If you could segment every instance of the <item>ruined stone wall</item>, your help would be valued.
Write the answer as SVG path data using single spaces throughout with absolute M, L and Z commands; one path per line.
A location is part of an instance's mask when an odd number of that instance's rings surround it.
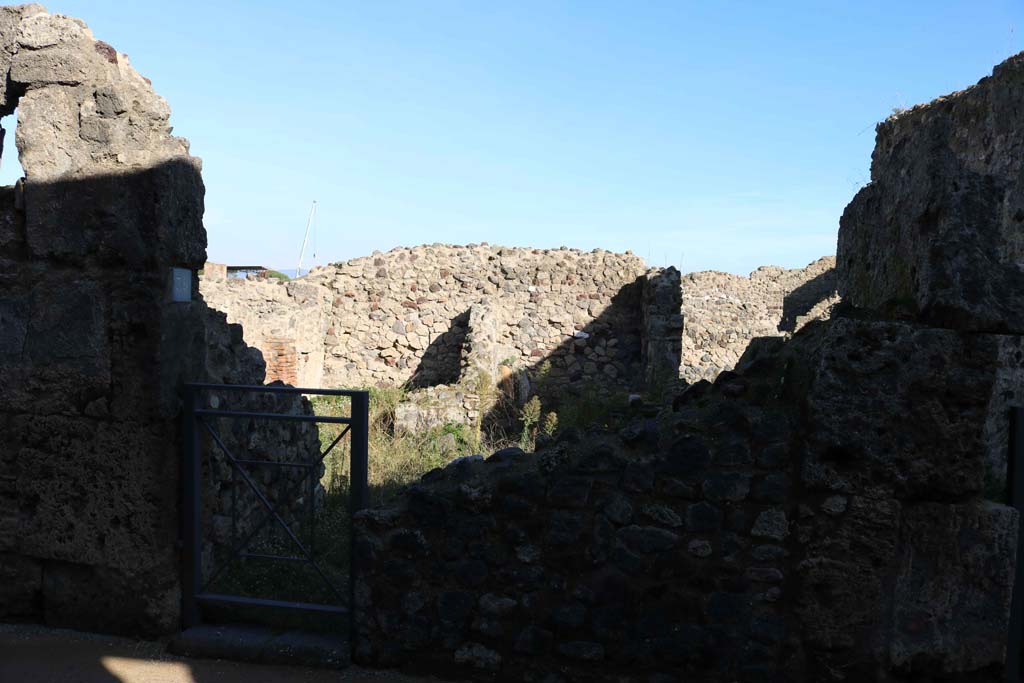
M 843 513 L 806 516 L 797 525 L 799 562 L 792 569 L 795 625 L 803 642 L 803 667 L 817 675 L 833 670 L 848 671 L 849 680 L 898 679 L 902 676 L 943 676 L 953 680 L 999 681 L 1006 649 L 1009 605 L 1014 579 L 1018 515 L 1014 509 L 991 499 L 985 485 L 988 422 L 1008 420 L 1006 411 L 992 412 L 992 403 L 1003 391 L 998 375 L 1006 372 L 1021 377 L 1021 361 L 1004 364 L 1008 349 L 1021 349 L 1021 339 L 933 328 L 910 322 L 841 318 L 834 321 L 816 359 L 818 366 L 807 399 L 806 445 L 799 475 L 805 500 L 844 501 Z
M 812 491 L 844 491 L 870 503 L 872 512 L 822 530 L 810 561 L 800 568 L 799 614 L 808 635 L 831 623 L 840 628 L 808 646 L 809 660 L 822 667 L 847 668 L 880 664 L 902 675 L 963 676 L 963 680 L 1003 680 L 1009 610 L 1018 548 L 1019 509 L 1006 505 L 1009 405 L 1024 405 L 1024 330 L 1020 292 L 1024 277 L 1024 186 L 1021 181 L 1024 137 L 1019 114 L 1024 96 L 1024 55 L 1016 55 L 976 85 L 879 123 L 869 185 L 856 194 L 841 218 L 837 259 L 838 291 L 864 316 L 882 321 L 854 321 L 822 367 L 822 389 L 809 399 L 817 429 L 804 466 L 803 486 Z M 869 534 L 876 539 L 870 563 L 846 551 Z M 860 578 L 853 585 L 834 568 L 847 567 Z
M 625 430 L 577 439 L 575 432 L 533 455 L 507 449 L 487 459 L 465 459 L 427 475 L 390 506 L 360 515 L 361 616 L 357 656 L 365 662 L 500 680 L 540 680 L 553 672 L 568 681 L 618 681 L 624 676 L 702 681 L 807 680 L 892 681 L 907 675 L 962 675 L 964 680 L 999 681 L 1016 547 L 1015 511 L 982 497 L 988 403 L 1002 390 L 996 380 L 998 364 L 1020 340 L 976 339 L 913 325 L 841 317 L 805 328 L 790 341 L 776 340 L 712 384 L 694 384 L 659 421 L 639 416 Z M 953 377 L 957 393 L 943 389 Z M 1003 371 L 1021 373 L 1019 362 Z
M 83 23 L 30 6 L 0 9 L 0 114 L 18 110 L 17 143 L 25 178 L 16 188 L 4 190 L 3 272 L 0 431 L 4 434 L 2 510 L 0 514 L 0 566 L 4 566 L 3 613 L 27 612 L 56 625 L 153 633 L 173 629 L 179 608 L 178 523 L 177 381 L 191 374 L 195 360 L 187 351 L 203 347 L 202 314 L 193 304 L 170 301 L 170 267 L 198 268 L 204 260 L 205 236 L 202 226 L 202 188 L 197 160 L 190 158 L 186 141 L 170 135 L 167 106 L 120 53 L 94 38 Z
M 682 309 L 685 323 L 683 332 L 680 374 L 684 380 L 691 383 L 702 379 L 713 380 L 722 370 L 732 370 L 753 339 L 764 337 L 780 337 L 795 331 L 809 320 L 827 317 L 830 307 L 838 301 L 833 257 L 823 257 L 804 268 L 787 270 L 776 266 L 762 266 L 746 277 L 715 271 L 694 272 L 682 276 Z
M 678 377 L 678 370 L 681 360 L 681 337 L 684 321 L 681 311 L 681 299 L 680 276 L 676 268 L 652 269 L 647 272 L 643 282 L 641 309 L 642 329 L 642 362 L 644 370 L 644 385 L 650 389 L 663 384 L 672 385 Z
M 194 274 L 205 261 L 206 234 L 202 224 L 203 192 L 199 160 L 189 156 L 187 141 L 170 135 L 169 107 L 118 51 L 94 38 L 83 22 L 30 5 L 0 8 L 0 116 L 18 111 L 16 142 L 25 176 L 15 187 L 0 188 L 0 432 L 0 618 L 33 618 L 58 626 L 140 635 L 169 633 L 178 627 L 180 608 L 180 388 L 185 380 L 262 384 L 264 377 L 260 353 L 243 345 L 241 334 L 202 302 Z M 213 514 L 223 514 L 224 458 L 215 455 L 205 462 L 213 486 L 206 507 L 208 528 Z M 223 437 L 230 446 L 256 443 L 261 453 L 281 443 L 271 432 L 255 429 Z M 316 443 L 316 434 L 292 429 L 285 440 L 294 447 Z M 173 296 L 173 268 L 181 270 L 186 291 L 180 300 Z
M 436 245 L 398 249 L 316 270 L 307 279 L 330 288 L 334 296 L 326 341 L 325 380 L 329 384 L 350 383 L 426 386 L 451 383 L 458 378 L 469 310 L 475 303 L 486 302 L 503 317 L 496 341 L 514 366 L 531 365 L 541 358 L 552 360 L 552 374 L 569 382 L 596 376 L 625 378 L 639 362 L 639 288 L 635 284 L 645 271 L 642 260 L 629 254 L 596 251 L 518 249 L 481 244 L 463 247 Z M 588 336 L 583 353 L 569 353 L 565 342 L 584 329 Z
M 880 124 L 871 168 L 872 182 L 856 195 L 842 216 L 837 258 L 840 292 L 855 306 L 871 309 L 888 318 L 919 321 L 930 326 L 968 332 L 1024 335 L 1024 304 L 1018 294 L 1024 281 L 1024 144 L 1018 113 L 1024 85 L 1024 57 L 1019 55 L 994 68 L 993 74 L 969 89 L 915 107 Z M 998 490 L 1006 480 L 1006 453 L 994 455 L 989 479 Z M 1003 373 L 1009 400 L 1000 401 L 999 407 L 1021 400 L 1013 373 Z M 993 434 L 1005 435 L 1005 425 L 991 427 Z M 1020 359 L 1007 358 L 999 367 Z
M 403 401 L 396 407 L 395 428 L 415 434 L 429 428 L 451 424 L 478 425 L 494 405 L 499 389 L 512 398 L 528 395 L 528 377 L 524 372 L 518 375 L 519 382 L 527 384 L 527 390 L 517 391 L 517 386 L 513 384 L 513 371 L 507 363 L 508 349 L 501 342 L 501 334 L 505 325 L 504 313 L 499 307 L 487 303 L 478 303 L 471 306 L 465 321 L 466 328 L 461 354 L 459 375 L 452 384 L 420 388 L 406 394 Z
M 1024 260 L 1024 183 L 1020 180 L 1024 161 L 1019 115 L 1021 58 L 1017 56 L 996 67 L 992 76 L 963 92 L 955 93 L 892 117 L 879 124 L 871 171 L 872 182 L 849 204 L 842 218 L 836 263 L 841 270 L 840 291 L 854 305 L 921 320 L 937 326 L 977 331 L 1020 333 L 1024 324 L 1024 301 L 1007 293 L 1019 290 Z
M 254 491 L 232 468 L 219 444 L 205 429 L 201 429 L 202 467 L 202 565 L 204 577 L 209 578 L 231 558 L 230 551 L 266 517 L 266 510 Z M 319 432 L 314 423 L 271 420 L 207 418 L 219 440 L 235 457 L 251 461 L 312 462 L 320 451 Z M 204 364 L 198 376 L 205 382 L 233 385 L 261 385 L 267 381 L 265 363 L 260 351 L 244 343 L 242 326 L 227 323 L 225 314 L 197 302 L 205 319 L 204 348 L 195 350 L 203 359 Z M 324 491 L 319 482 L 325 469 L 322 464 L 308 472 L 314 483 L 311 500 L 307 469 L 292 467 L 245 467 L 247 473 L 295 533 L 303 536 L 308 530 L 309 506 L 318 507 L 323 503 Z M 283 414 L 312 414 L 312 406 L 305 397 L 284 394 L 207 390 L 199 394 L 200 408 Z M 216 573 L 219 581 L 209 587 L 210 592 L 236 592 L 231 571 Z M 282 533 L 272 524 L 270 529 L 255 534 L 248 550 L 259 544 L 281 539 Z
M 227 278 L 222 264 L 206 263 L 199 285 L 204 298 L 212 307 L 225 313 L 229 321 L 242 326 L 246 343 L 262 351 L 267 367 L 267 381 L 279 380 L 299 386 L 319 387 L 324 385 L 324 358 L 331 294 L 326 288 L 304 281 L 284 282 L 272 279 Z
M 781 600 L 789 525 L 784 503 L 791 488 L 789 472 L 794 452 L 790 413 L 777 409 L 737 410 L 732 399 L 720 398 L 687 414 L 694 431 L 662 436 L 658 421 L 641 416 L 619 433 L 596 433 L 581 440 L 574 431 L 535 455 L 508 448 L 488 458 L 464 459 L 425 476 L 390 507 L 360 514 L 357 554 L 361 569 L 357 656 L 360 661 L 482 679 L 594 681 L 657 680 L 733 681 L 771 676 L 783 649 L 785 605 Z
M 432 471 L 386 506 L 360 513 L 356 538 L 357 656 L 362 661 L 504 680 L 593 681 L 1004 681 L 1009 612 L 1018 552 L 1019 510 L 1006 504 L 1008 406 L 1024 402 L 1021 171 L 1024 61 L 1021 54 L 974 87 L 881 124 L 870 185 L 859 192 L 842 217 L 836 278 L 847 303 L 791 336 L 751 342 L 733 371 L 689 386 L 656 416 L 640 412 L 622 430 L 569 431 L 534 455 L 511 448 Z M 157 634 L 176 627 L 178 603 L 178 388 L 183 379 L 262 381 L 262 366 L 234 328 L 196 299 L 176 303 L 169 298 L 171 266 L 194 270 L 203 262 L 202 184 L 185 142 L 169 135 L 166 107 L 114 49 L 94 39 L 80 22 L 29 7 L 0 9 L 0 113 L 19 110 L 18 144 L 26 177 L 18 187 L 0 189 L 0 434 L 0 614 L 83 628 Z M 460 377 L 467 359 L 490 365 L 507 339 L 524 365 L 555 358 L 560 378 L 643 376 L 643 341 L 659 340 L 639 315 L 645 284 L 612 254 L 547 251 L 536 265 L 481 245 L 459 252 L 469 276 L 416 265 L 410 250 L 316 275 L 333 294 L 326 338 L 345 349 L 370 379 Z M 821 274 L 798 298 L 783 297 L 779 329 L 816 315 Z M 469 356 L 429 350 L 456 326 L 471 340 Z M 476 303 L 510 295 L 512 317 L 498 321 Z M 263 452 L 297 440 L 285 432 Z M 555 296 L 575 292 L 575 307 Z M 231 496 L 222 484 L 209 497 Z
M 205 299 L 245 327 L 246 340 L 272 360 L 284 345 L 294 344 L 300 385 L 319 379 L 327 386 L 430 385 L 455 383 L 465 362 L 462 358 L 470 306 L 483 301 L 503 318 L 494 345 L 503 349 L 501 359 L 518 368 L 534 366 L 540 357 L 550 361 L 556 379 L 595 380 L 637 389 L 650 379 L 646 360 L 665 353 L 682 358 L 678 373 L 688 382 L 712 378 L 735 364 L 753 338 L 789 334 L 809 319 L 824 317 L 835 302 L 834 258 L 826 257 L 802 269 L 760 268 L 747 278 L 708 270 L 681 276 L 683 322 L 678 317 L 680 292 L 658 287 L 670 300 L 667 311 L 652 314 L 655 303 L 642 295 L 642 282 L 680 277 L 658 269 L 646 270 L 641 259 L 628 254 L 507 248 L 485 245 L 462 247 L 436 245 L 402 249 L 317 269 L 309 276 L 293 283 L 255 279 L 204 279 L 201 284 Z M 644 338 L 663 342 L 660 352 L 643 354 Z M 322 302 L 328 311 L 318 313 L 313 302 Z M 660 329 L 646 329 L 645 316 Z M 281 378 L 271 366 L 267 377 Z
M 645 269 L 640 258 L 598 250 L 587 253 L 569 249 L 541 250 L 498 247 L 484 244 L 463 247 L 437 244 L 396 250 L 316 269 L 303 279 L 287 283 L 262 280 L 218 279 L 202 281 L 204 297 L 233 321 L 243 323 L 247 341 L 273 358 L 275 344 L 294 343 L 298 354 L 298 380 L 343 387 L 393 385 L 422 388 L 459 383 L 471 364 L 497 380 L 500 366 L 528 369 L 543 359 L 550 363 L 550 378 L 565 383 L 598 382 L 618 387 L 637 388 L 643 383 L 641 343 L 641 290 Z M 483 305 L 487 313 L 486 361 L 481 365 L 481 343 L 467 344 L 471 308 Z

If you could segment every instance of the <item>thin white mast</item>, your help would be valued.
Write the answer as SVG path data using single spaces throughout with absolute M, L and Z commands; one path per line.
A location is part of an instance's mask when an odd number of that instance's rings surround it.
M 307 244 L 311 226 L 313 222 L 316 210 L 316 201 L 313 200 L 311 210 L 308 218 L 304 236 L 296 270 L 296 277 L 301 276 L 301 264 Z

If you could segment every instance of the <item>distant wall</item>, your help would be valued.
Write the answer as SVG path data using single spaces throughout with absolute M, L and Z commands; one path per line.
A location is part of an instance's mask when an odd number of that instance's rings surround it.
M 794 332 L 810 320 L 827 317 L 830 306 L 839 301 L 836 295 L 835 258 L 827 255 L 802 269 L 785 269 L 775 266 L 762 266 L 746 277 L 715 271 L 706 271 L 687 274 L 682 277 L 682 307 L 685 323 L 683 334 L 680 373 L 683 379 L 690 383 L 703 379 L 713 380 L 721 371 L 733 369 L 753 338 L 777 337 Z
M 603 251 L 517 249 L 481 244 L 464 247 L 433 245 L 396 250 L 318 270 L 308 279 L 329 287 L 335 294 L 329 322 L 335 333 L 328 336 L 324 378 L 331 384 L 356 381 L 364 384 L 412 382 L 416 387 L 449 382 L 458 372 L 467 313 L 473 304 L 485 301 L 502 314 L 495 342 L 513 365 L 529 365 L 547 357 L 552 363 L 551 376 L 572 380 L 588 375 L 625 376 L 632 364 L 639 363 L 639 288 L 634 285 L 646 270 L 640 258 Z M 591 325 L 583 353 L 557 353 L 573 335 Z
M 268 379 L 287 379 L 292 364 L 299 384 L 337 386 L 409 385 L 420 387 L 456 383 L 467 362 L 464 355 L 470 307 L 484 302 L 497 320 L 490 345 L 498 363 L 528 368 L 548 360 L 552 379 L 562 382 L 596 381 L 633 389 L 652 382 L 653 365 L 664 366 L 666 358 L 677 358 L 678 373 L 688 382 L 712 378 L 733 367 L 754 337 L 787 335 L 808 320 L 824 316 L 835 301 L 834 259 L 826 256 L 803 269 L 760 268 L 747 277 L 711 271 L 678 276 L 674 269 L 648 271 L 641 259 L 628 253 L 509 248 L 483 244 L 462 247 L 436 244 L 395 250 L 319 268 L 300 280 L 287 283 L 271 280 L 223 279 L 212 266 L 201 284 L 206 301 L 245 327 L 246 342 L 261 349 L 268 361 Z M 279 370 L 276 358 L 288 358 Z
M 461 247 L 437 244 L 396 250 L 316 269 L 302 280 L 285 283 L 249 280 L 203 280 L 203 294 L 210 304 L 244 326 L 247 342 L 268 352 L 271 340 L 295 340 L 299 381 L 335 386 L 402 385 L 425 387 L 456 382 L 466 365 L 463 355 L 471 307 L 484 302 L 499 315 L 488 346 L 496 361 L 523 368 L 547 359 L 552 379 L 571 382 L 600 378 L 621 385 L 641 381 L 641 281 L 646 271 L 642 260 L 630 254 L 565 249 L 541 250 L 501 247 L 484 244 Z
M 274 279 L 227 278 L 223 276 L 224 265 L 207 262 L 199 284 L 204 298 L 212 307 L 225 313 L 231 323 L 242 324 L 246 343 L 262 351 L 267 368 L 267 381 L 279 380 L 300 386 L 317 387 L 324 384 L 325 339 L 328 334 L 328 316 L 331 293 L 327 288 L 304 281 L 286 282 Z

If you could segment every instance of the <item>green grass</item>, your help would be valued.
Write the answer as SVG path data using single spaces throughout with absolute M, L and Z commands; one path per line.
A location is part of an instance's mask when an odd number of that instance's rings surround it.
M 457 457 L 477 453 L 487 453 L 507 444 L 487 438 L 478 438 L 474 426 L 449 424 L 414 433 L 395 429 L 395 409 L 406 393 L 400 388 L 371 388 L 370 395 L 368 462 L 369 505 L 384 504 L 403 486 L 415 481 L 426 472 L 445 465 Z M 325 459 L 325 470 L 322 483 L 329 498 L 348 495 L 350 442 L 345 437 Z M 341 397 L 315 397 L 312 402 L 317 415 L 336 416 L 349 415 L 348 399 Z M 342 429 L 340 425 L 320 424 L 320 439 L 322 448 L 326 448 Z

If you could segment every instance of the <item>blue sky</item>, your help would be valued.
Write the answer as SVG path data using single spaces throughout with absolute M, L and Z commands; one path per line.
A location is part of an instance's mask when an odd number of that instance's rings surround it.
M 834 251 L 838 217 L 858 187 L 867 182 L 875 124 L 892 111 L 971 85 L 1011 54 L 1024 49 L 1024 4 L 1021 0 L 802 2 L 401 1 L 329 2 L 132 2 L 66 0 L 47 4 L 50 10 L 84 18 L 97 36 L 129 55 L 134 65 L 172 105 L 175 132 L 191 139 L 193 154 L 203 157 L 210 259 L 293 269 L 311 199 L 318 200 L 317 262 L 338 261 L 401 245 L 436 242 L 630 249 L 653 264 L 745 273 L 765 263 L 796 267 Z M 5 183 L 17 172 L 7 162 L 0 176 Z

